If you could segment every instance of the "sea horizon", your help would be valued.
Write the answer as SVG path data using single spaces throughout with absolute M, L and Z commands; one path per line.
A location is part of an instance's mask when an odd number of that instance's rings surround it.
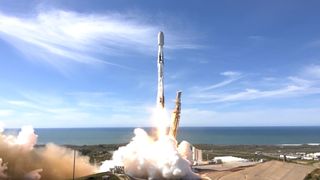
M 302 128 L 307 127 L 320 127 L 320 125 L 302 125 L 304 126 L 296 125 L 277 125 L 271 126 L 273 125 L 270 125 L 266 126 L 181 126 L 178 128 L 263 128 L 286 127 L 300 127 Z M 78 127 L 74 126 L 76 127 L 32 127 L 35 129 L 89 129 L 108 128 L 155 128 L 157 127 L 151 126 L 111 126 L 95 127 L 97 126 Z M 22 125 L 21 127 L 15 127 L 3 128 L 6 129 L 21 129 Z
M 177 139 L 179 142 L 183 141 L 187 141 L 193 144 L 205 144 L 228 145 L 299 145 L 306 144 L 315 145 L 320 144 L 320 126 L 262 126 L 238 127 L 232 126 L 234 127 L 180 127 L 178 131 L 178 135 Z M 77 128 L 35 128 L 35 132 L 38 136 L 38 144 L 42 144 L 53 143 L 63 145 L 86 145 L 109 144 L 121 144 L 128 143 L 134 136 L 134 128 L 141 128 L 150 133 L 153 127 L 96 127 L 98 128 L 90 127 L 87 128 L 83 127 L 79 127 Z M 18 128 L 9 128 L 4 131 L 5 134 L 10 134 L 15 135 L 19 132 Z

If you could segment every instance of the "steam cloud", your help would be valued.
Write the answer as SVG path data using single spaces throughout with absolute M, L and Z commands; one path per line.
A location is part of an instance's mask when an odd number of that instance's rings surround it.
M 35 149 L 33 148 L 37 141 L 37 136 L 31 126 L 27 126 L 22 128 L 17 137 L 10 135 L 4 135 L 1 127 L 0 131 L 0 180 L 12 179 L 15 180 L 37 180 L 41 179 L 48 180 L 55 180 L 72 178 L 73 166 L 73 150 L 62 147 L 52 144 L 48 144 L 44 147 Z M 96 172 L 97 168 L 89 163 L 89 158 L 87 157 L 78 155 L 76 158 L 76 177 L 87 175 Z
M 192 172 L 190 158 L 191 160 L 191 153 L 190 144 L 184 141 L 177 147 L 177 143 L 175 139 L 169 136 L 160 136 L 158 140 L 155 140 L 146 133 L 143 129 L 138 128 L 133 131 L 135 135 L 132 140 L 128 145 L 121 147 L 113 154 L 112 160 L 108 160 L 104 162 L 100 168 L 100 172 L 106 171 L 115 166 L 124 166 L 125 172 L 131 176 L 139 178 L 152 179 L 200 179 L 199 176 Z
M 126 173 L 131 176 L 139 178 L 152 179 L 201 179 L 198 175 L 192 172 L 191 168 L 192 156 L 191 147 L 189 143 L 183 140 L 177 148 L 177 141 L 172 137 L 167 135 L 161 136 L 156 140 L 150 136 L 142 129 L 138 128 L 133 131 L 135 135 L 129 144 L 120 148 L 114 152 L 112 160 L 104 161 L 99 170 L 96 166 L 89 164 L 89 157 L 76 155 L 76 177 L 92 174 L 99 171 L 104 172 L 115 166 L 124 166 Z M 37 180 L 41 179 L 48 180 L 54 180 L 67 179 L 72 177 L 73 167 L 73 150 L 58 146 L 49 142 L 45 147 L 33 149 L 37 141 L 37 136 L 31 126 L 27 126 L 22 128 L 17 136 L 7 135 L 3 134 L 3 130 L 0 131 L 0 180 Z

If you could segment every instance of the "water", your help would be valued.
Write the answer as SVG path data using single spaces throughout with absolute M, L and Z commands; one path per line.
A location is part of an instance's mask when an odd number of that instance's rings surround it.
M 320 143 L 320 126 L 318 127 L 180 127 L 178 134 L 178 141 L 185 140 L 193 144 L 272 144 L 297 144 Z M 133 136 L 133 128 L 74 128 L 70 129 L 37 129 L 35 130 L 38 135 L 38 144 L 44 144 L 50 142 L 58 144 L 88 145 L 99 144 L 109 144 L 128 143 Z M 15 133 L 18 131 L 8 130 L 4 133 Z M 149 128 L 145 128 L 146 130 L 150 130 Z
M 179 139 L 186 139 L 195 144 L 301 144 L 316 143 L 320 143 L 320 127 L 209 127 L 205 128 L 183 128 L 180 132 Z

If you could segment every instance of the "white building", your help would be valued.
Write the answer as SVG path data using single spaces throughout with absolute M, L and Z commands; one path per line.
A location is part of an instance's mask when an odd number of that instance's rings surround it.
M 212 160 L 218 162 L 220 159 L 222 162 L 223 163 L 227 163 L 242 162 L 246 162 L 250 161 L 247 159 L 231 156 L 219 156 L 221 157 L 216 157 Z
M 201 164 L 203 161 L 202 154 L 202 150 L 198 149 L 196 149 L 193 145 L 192 150 L 192 156 L 193 164 L 196 165 Z

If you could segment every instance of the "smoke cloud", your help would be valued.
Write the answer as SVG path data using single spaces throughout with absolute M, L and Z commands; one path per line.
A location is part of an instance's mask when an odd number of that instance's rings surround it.
M 18 180 L 37 180 L 41 179 L 50 180 L 55 180 L 72 178 L 73 168 L 73 160 L 74 154 L 73 150 L 52 144 L 48 144 L 41 148 L 33 148 L 37 141 L 37 136 L 34 132 L 34 130 L 30 125 L 22 128 L 17 136 L 7 135 L 3 134 L 3 130 L 0 131 L 0 180 L 5 180 L 9 179 Z M 90 164 L 89 161 L 89 157 L 78 155 L 76 157 L 76 177 L 78 177 L 91 174 L 97 171 L 97 167 Z
M 134 130 L 135 137 L 134 135 L 131 142 L 127 145 L 119 148 L 113 155 L 112 160 L 108 160 L 104 162 L 100 168 L 100 172 L 107 171 L 115 166 L 124 166 L 126 173 L 131 176 L 139 178 L 152 179 L 200 179 L 199 176 L 192 172 L 191 167 L 191 162 L 187 159 L 191 153 L 190 144 L 186 142 L 182 143 L 177 149 L 177 143 L 175 139 L 169 136 L 161 136 L 156 140 L 148 135 L 143 129 L 138 128 Z
M 133 131 L 135 135 L 132 139 L 130 143 L 125 146 L 120 147 L 113 155 L 112 160 L 105 161 L 99 169 L 96 166 L 89 163 L 89 157 L 80 155 L 76 153 L 76 164 L 75 173 L 76 177 L 80 177 L 98 172 L 103 172 L 108 171 L 115 166 L 124 166 L 125 171 L 128 175 L 139 178 L 152 179 L 201 179 L 198 175 L 192 172 L 191 168 L 192 158 L 191 146 L 188 142 L 184 141 L 177 147 L 177 141 L 173 137 L 166 135 L 160 136 L 156 139 L 142 129 L 138 128 Z M 31 126 L 27 126 L 22 128 L 17 136 L 6 135 L 0 130 L 0 180 L 38 180 L 42 179 L 47 180 L 71 179 L 73 172 L 73 162 L 74 152 L 73 150 L 50 143 L 40 148 L 33 148 L 37 141 L 37 136 Z

